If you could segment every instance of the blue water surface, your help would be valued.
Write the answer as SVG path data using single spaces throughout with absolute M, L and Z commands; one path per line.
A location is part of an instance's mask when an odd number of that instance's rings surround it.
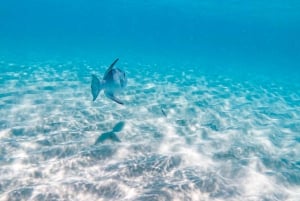
M 169 1 L 79 0 L 11 1 L 0 1 L 0 200 L 187 200 L 285 200 L 296 201 L 300 199 L 300 2 L 292 0 L 282 1 L 278 0 L 270 1 L 215 0 L 207 1 L 183 0 Z M 128 78 L 127 87 L 117 96 L 126 104 L 120 105 L 105 97 L 102 92 L 94 103 L 91 94 L 91 74 L 101 78 L 108 67 L 117 57 L 121 59 L 115 66 L 125 71 Z

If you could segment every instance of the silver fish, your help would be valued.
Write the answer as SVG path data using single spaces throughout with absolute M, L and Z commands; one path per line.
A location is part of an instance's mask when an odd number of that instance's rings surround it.
M 95 76 L 97 75 L 92 75 L 91 91 L 93 97 L 93 101 L 95 101 L 101 91 L 102 90 L 103 90 L 105 95 L 110 99 L 118 103 L 123 105 L 125 103 L 116 97 L 117 96 L 114 96 L 125 88 L 127 84 L 127 80 L 125 72 L 118 68 L 114 68 L 114 66 L 117 62 L 120 59 L 116 59 L 110 66 L 106 71 L 101 81 Z

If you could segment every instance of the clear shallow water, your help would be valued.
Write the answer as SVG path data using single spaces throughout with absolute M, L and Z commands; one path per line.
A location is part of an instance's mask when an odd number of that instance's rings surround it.
M 0 147 L 0 200 L 7 200 L 298 200 L 300 196 L 300 140 L 299 136 L 300 124 L 300 94 L 299 85 L 252 77 L 243 81 L 239 79 L 213 73 L 204 67 L 186 67 L 184 72 L 179 68 L 171 67 L 166 71 L 158 66 L 142 65 L 129 66 L 121 60 L 118 66 L 126 70 L 129 77 L 127 90 L 118 97 L 125 101 L 125 106 L 117 105 L 103 95 L 95 102 L 91 101 L 90 86 L 91 72 L 101 76 L 108 65 L 91 66 L 89 62 L 64 62 L 52 61 L 27 64 L 8 63 L 1 61 L 1 104 L 0 120 L 1 124 Z
M 300 39 L 299 1 L 229 1 L 223 2 L 215 0 L 209 1 L 158 1 L 146 2 L 116 0 L 110 1 L 43 1 L 31 0 L 25 3 L 13 1 L 1 2 L 0 11 L 0 200 L 186 200 L 285 200 L 300 201 Z M 90 90 L 91 74 L 102 77 L 107 67 L 117 57 L 121 58 L 117 67 L 125 70 L 128 76 L 128 86 L 118 97 L 125 102 L 124 106 L 118 105 L 102 95 L 93 103 Z

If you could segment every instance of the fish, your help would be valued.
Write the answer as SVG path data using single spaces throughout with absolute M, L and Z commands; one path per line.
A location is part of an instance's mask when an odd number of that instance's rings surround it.
M 95 101 L 102 90 L 104 91 L 105 96 L 119 104 L 124 105 L 124 102 L 117 97 L 116 98 L 116 94 L 120 93 L 126 87 L 127 83 L 127 79 L 126 75 L 124 71 L 118 68 L 114 68 L 115 64 L 118 62 L 119 58 L 117 58 L 109 67 L 106 71 L 104 75 L 102 80 L 99 80 L 96 75 L 92 74 L 91 90 L 93 101 Z
M 162 106 L 161 105 L 161 109 L 160 107 L 162 113 L 166 118 L 167 116 L 167 115 Z

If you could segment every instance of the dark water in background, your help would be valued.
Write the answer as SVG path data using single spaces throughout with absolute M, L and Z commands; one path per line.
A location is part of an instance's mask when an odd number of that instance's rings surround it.
M 0 1 L 0 200 L 300 200 L 300 194 L 300 81 L 300 3 L 296 1 L 241 1 L 235 0 L 191 1 L 123 1 L 119 0 L 103 1 L 63 1 Z M 121 59 L 116 65 L 128 74 L 128 87 L 119 97 L 125 102 L 125 106 L 117 105 L 101 94 L 96 102 L 91 102 L 90 85 L 92 72 L 101 78 L 107 67 L 117 56 Z
M 32 0 L 24 2 L 14 1 L 1 2 L 0 12 L 1 28 L 1 51 L 14 56 L 23 56 L 29 59 L 33 56 L 45 56 L 46 58 L 50 55 L 61 57 L 69 56 L 71 58 L 77 56 L 85 58 L 110 56 L 131 59 L 135 61 L 146 62 L 150 64 L 164 62 L 168 64 L 173 64 L 177 62 L 191 64 L 204 63 L 212 66 L 221 65 L 228 67 L 233 66 L 240 69 L 243 65 L 243 70 L 268 68 L 278 70 L 296 70 L 300 62 L 300 43 L 299 39 L 300 31 L 300 6 L 298 1 L 253 1 L 249 2 L 236 0 L 224 1 L 217 0 L 211 1 L 163 1 L 123 1 L 119 0 L 107 1 L 85 1 L 81 0 L 71 1 L 45 1 Z

